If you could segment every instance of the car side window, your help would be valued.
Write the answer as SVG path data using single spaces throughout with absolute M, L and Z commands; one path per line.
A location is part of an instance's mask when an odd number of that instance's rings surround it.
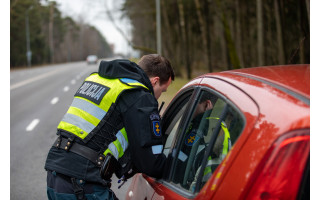
M 210 177 L 222 161 L 238 138 L 244 126 L 244 121 L 238 111 L 236 110 L 223 99 L 212 91 L 203 90 L 200 95 L 195 105 L 186 129 L 182 135 L 176 143 L 175 152 L 178 152 L 176 158 L 173 162 L 171 182 L 177 186 L 192 193 L 198 192 Z
M 166 140 L 164 147 L 163 153 L 168 157 L 169 153 L 173 146 L 176 141 L 176 137 L 178 136 L 179 130 L 179 126 L 186 110 L 187 110 L 188 103 L 192 94 L 193 94 L 194 90 L 195 89 L 189 89 L 181 94 L 178 98 L 173 101 L 164 114 L 162 122 L 163 128 L 165 134 Z
M 173 143 L 177 135 L 178 131 L 178 127 L 179 125 L 184 112 L 185 112 L 187 106 L 186 102 L 183 106 L 174 117 L 167 130 L 166 131 L 165 135 L 169 136 L 168 137 L 165 144 L 163 152 L 167 157 L 168 155 L 170 150 L 173 145 Z

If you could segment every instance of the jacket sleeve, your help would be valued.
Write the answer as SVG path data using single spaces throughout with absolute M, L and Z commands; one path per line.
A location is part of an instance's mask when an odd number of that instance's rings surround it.
M 140 93 L 139 97 L 134 99 L 135 103 L 129 107 L 128 107 L 126 111 L 122 113 L 125 129 L 126 129 L 129 143 L 129 149 L 132 159 L 133 164 L 137 172 L 141 172 L 153 177 L 158 178 L 162 177 L 162 174 L 165 168 L 166 158 L 164 154 L 162 154 L 163 144 L 162 132 L 161 127 L 161 123 L 158 111 L 158 103 L 154 97 L 151 93 L 143 92 L 142 94 Z

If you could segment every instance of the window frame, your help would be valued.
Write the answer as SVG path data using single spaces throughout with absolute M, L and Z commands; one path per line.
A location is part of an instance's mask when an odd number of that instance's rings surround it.
M 188 96 L 190 96 L 190 98 L 186 104 L 188 109 L 190 106 L 190 100 L 192 99 L 197 88 L 198 87 L 190 87 L 183 90 L 182 90 L 171 102 L 168 106 L 162 117 L 162 129 L 165 134 L 170 125 L 172 120 L 177 112 L 176 111 L 181 109 L 185 104 L 183 105 L 180 104 L 185 101 Z M 185 111 L 182 115 L 181 121 L 184 120 L 186 113 Z M 165 135 L 165 136 L 167 140 L 167 135 Z M 178 130 L 180 126 L 181 125 L 179 125 Z
M 175 134 L 172 139 L 171 145 L 170 145 L 168 153 L 168 156 L 171 152 L 172 154 L 172 147 L 175 146 L 174 141 L 177 141 L 176 137 L 180 134 L 178 133 L 181 132 L 181 127 L 180 125 L 183 120 L 185 114 L 189 105 L 188 106 L 191 97 L 192 97 L 194 90 L 190 89 L 182 94 L 176 102 L 171 106 L 175 108 L 174 110 L 173 110 L 168 114 L 165 116 L 170 115 L 167 118 L 163 117 L 167 120 L 163 122 L 163 127 L 162 129 L 165 134 L 165 142 L 163 152 L 169 148 L 166 147 L 167 145 L 167 141 L 170 135 L 166 134 L 169 128 L 171 128 L 170 133 L 171 133 L 174 128 L 175 126 L 176 128 L 176 123 L 179 123 Z M 182 112 L 181 117 L 177 118 L 179 119 L 177 121 L 176 119 L 177 115 L 186 105 L 185 111 Z M 174 120 L 176 120 L 176 121 L 174 126 L 171 126 Z M 180 118 L 180 122 L 178 122 L 179 120 Z
M 193 86 L 181 91 L 171 102 L 163 116 L 164 121 L 163 125 L 165 125 L 163 128 L 164 132 L 166 132 L 169 126 L 171 121 L 179 109 L 174 107 L 182 103 L 183 102 L 191 90 L 191 94 L 190 98 L 186 104 L 188 104 L 183 114 L 178 127 L 178 131 L 174 138 L 171 146 L 169 152 L 169 156 L 171 156 L 168 170 L 165 175 L 163 179 L 157 181 L 176 192 L 186 198 L 192 199 L 196 197 L 201 189 L 200 186 L 202 178 L 202 174 L 204 170 L 206 161 L 210 152 L 208 150 L 205 154 L 201 164 L 200 174 L 197 181 L 196 186 L 195 192 L 191 192 L 177 185 L 172 182 L 174 169 L 176 165 L 178 157 L 178 153 L 173 154 L 175 155 L 170 154 L 176 149 L 177 150 L 181 149 L 182 141 L 184 134 L 180 134 L 185 132 L 190 121 L 195 108 L 199 101 L 202 93 L 205 91 L 213 94 L 222 100 L 226 103 L 223 114 L 220 116 L 224 116 L 227 112 L 227 107 L 232 107 L 239 115 L 243 121 L 243 125 L 244 124 L 240 133 L 242 133 L 247 124 L 246 119 L 244 115 L 237 106 L 226 97 L 218 91 L 212 88 L 206 86 L 200 85 L 196 85 L 198 86 Z M 216 140 L 218 135 L 221 128 L 219 128 L 214 130 L 215 132 L 209 142 L 208 149 L 212 148 Z M 221 117 L 218 123 L 221 123 L 223 117 Z M 185 104 L 179 107 L 182 108 Z
M 190 97 L 188 101 L 186 102 L 187 106 L 185 111 L 182 115 L 180 122 L 177 129 L 177 132 L 173 139 L 172 145 L 169 150 L 167 162 L 169 162 L 168 166 L 169 166 L 162 179 L 166 181 L 170 178 L 172 171 L 172 166 L 173 168 L 172 162 L 175 157 L 172 152 L 173 152 L 174 148 L 172 147 L 176 146 L 176 142 L 179 141 L 180 136 L 186 128 L 188 126 L 184 123 L 180 123 L 186 121 L 184 120 L 188 120 L 192 113 L 193 109 L 193 104 L 192 106 L 193 99 L 199 95 L 199 86 L 192 86 L 180 91 L 178 95 L 173 99 L 164 113 L 163 117 L 162 118 L 162 127 L 163 133 L 166 133 L 171 123 L 175 116 L 179 111 L 185 104 L 182 105 L 180 104 L 186 100 L 186 98 Z M 165 143 L 166 141 L 169 135 L 165 135 Z M 169 174 L 166 172 L 170 172 Z

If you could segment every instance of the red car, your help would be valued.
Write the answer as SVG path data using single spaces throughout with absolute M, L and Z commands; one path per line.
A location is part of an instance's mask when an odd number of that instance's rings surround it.
M 310 65 L 292 65 L 290 66 L 273 66 L 241 69 L 203 75 L 194 79 L 185 85 L 176 95 L 169 105 L 164 113 L 162 123 L 162 132 L 167 136 L 163 151 L 169 159 L 169 167 L 162 179 L 155 179 L 144 174 L 136 174 L 133 178 L 125 199 L 228 199 L 310 199 Z

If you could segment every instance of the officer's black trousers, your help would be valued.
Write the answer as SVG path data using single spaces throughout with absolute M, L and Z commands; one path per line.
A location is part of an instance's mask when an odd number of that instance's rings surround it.
M 117 198 L 113 192 L 109 187 L 98 184 L 89 183 L 82 180 L 71 178 L 67 176 L 54 172 L 48 171 L 47 176 L 47 195 L 49 200 L 106 200 L 116 200 Z

